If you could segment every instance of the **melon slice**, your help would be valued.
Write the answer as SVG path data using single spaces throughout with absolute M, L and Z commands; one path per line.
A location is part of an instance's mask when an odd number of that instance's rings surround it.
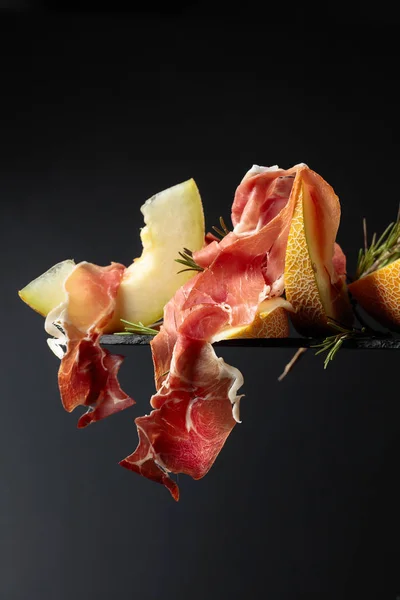
M 364 310 L 368 313 L 378 322 L 392 330 L 400 333 L 400 258 L 387 265 L 355 281 L 349 285 L 349 290 L 352 295 Z
M 107 329 L 108 332 L 124 330 L 122 319 L 135 323 L 140 322 L 144 325 L 150 325 L 162 318 L 164 306 L 181 286 L 194 275 L 194 271 L 179 272 L 183 267 L 175 262 L 183 248 L 187 248 L 194 252 L 203 246 L 205 235 L 204 214 L 200 195 L 194 180 L 190 179 L 157 194 L 145 202 L 141 208 L 146 226 L 141 231 L 140 235 L 143 247 L 142 255 L 138 258 L 126 269 L 118 292 L 115 315 Z
M 159 193 L 147 200 L 141 208 L 146 226 L 141 229 L 140 235 L 143 246 L 142 255 L 133 261 L 132 265 L 126 269 L 117 296 L 115 313 L 106 330 L 109 333 L 125 329 L 121 319 L 146 325 L 153 324 L 163 316 L 164 306 L 181 286 L 194 275 L 194 271 L 179 272 L 183 267 L 174 261 L 182 250 L 187 248 L 194 252 L 203 246 L 205 234 L 204 217 L 201 198 L 197 186 L 192 178 Z M 22 300 L 39 313 L 44 316 L 66 299 L 64 284 L 75 266 L 74 260 L 67 260 L 56 265 L 22 289 L 19 293 Z
M 54 308 L 66 300 L 66 292 L 64 288 L 64 283 L 75 267 L 75 262 L 72 260 L 65 260 L 51 267 L 50 269 L 26 285 L 23 289 L 18 292 L 20 298 L 34 310 L 45 317 Z
M 337 273 L 334 266 L 335 241 L 340 219 L 340 206 L 338 198 L 331 187 L 316 173 L 308 169 L 302 172 L 292 191 L 297 197 L 288 239 L 285 263 L 285 291 L 287 300 L 292 304 L 294 311 L 291 316 L 294 326 L 302 335 L 320 335 L 330 331 L 329 319 L 337 321 L 344 325 L 350 326 L 353 321 L 353 315 L 347 291 L 344 274 Z

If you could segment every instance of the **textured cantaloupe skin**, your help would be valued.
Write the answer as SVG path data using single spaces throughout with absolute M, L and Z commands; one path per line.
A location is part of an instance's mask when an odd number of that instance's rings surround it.
M 261 338 L 281 338 L 288 337 L 289 333 L 289 325 L 287 311 L 282 308 L 277 308 L 272 312 L 265 316 L 261 314 L 257 316 L 253 324 L 251 331 L 242 337 Z
M 355 281 L 349 285 L 349 291 L 359 305 L 379 323 L 384 326 L 396 332 L 400 332 L 400 258 L 392 263 L 370 274 Z
M 332 262 L 335 241 L 340 219 L 340 202 L 330 186 L 319 175 L 308 169 L 303 169 L 294 183 L 292 194 L 296 195 L 295 206 L 287 244 L 285 266 L 285 291 L 287 300 L 292 304 L 294 312 L 289 315 L 297 331 L 303 335 L 323 335 L 332 331 L 327 319 L 332 319 L 346 326 L 353 324 L 353 314 L 344 278 L 336 276 Z
M 217 334 L 212 341 L 218 341 L 239 338 L 281 338 L 288 337 L 290 332 L 288 313 L 291 309 L 289 303 L 281 297 L 266 299 L 261 303 L 253 320 L 250 324 L 226 329 Z

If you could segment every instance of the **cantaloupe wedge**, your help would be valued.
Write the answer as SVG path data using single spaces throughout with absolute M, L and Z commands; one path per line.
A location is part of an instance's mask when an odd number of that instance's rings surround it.
M 329 331 L 328 319 L 333 319 L 345 325 L 351 325 L 353 316 L 344 277 L 336 272 L 333 263 L 335 241 L 340 219 L 340 206 L 338 198 L 331 187 L 317 174 L 309 169 L 303 169 L 295 181 L 292 192 L 295 196 L 295 206 L 288 239 L 285 263 L 285 289 L 286 297 L 295 310 L 290 316 L 295 327 L 302 335 L 322 335 Z
M 377 270 L 355 281 L 349 285 L 349 291 L 363 309 L 373 317 L 378 322 L 392 330 L 400 332 L 400 259 L 398 259 L 388 265 Z
M 226 329 L 218 333 L 211 341 L 214 342 L 238 338 L 279 338 L 288 337 L 289 333 L 289 323 L 287 313 L 291 308 L 290 304 L 281 297 L 264 300 L 260 305 L 256 315 L 252 323 L 245 326 Z
M 143 248 L 142 255 L 133 261 L 132 265 L 125 270 L 116 301 L 116 309 L 112 320 L 105 330 L 110 333 L 124 330 L 124 325 L 121 319 L 146 325 L 152 324 L 162 317 L 164 306 L 174 294 L 194 273 L 193 271 L 178 273 L 182 267 L 174 261 L 184 247 L 194 251 L 198 250 L 203 246 L 205 234 L 203 209 L 200 194 L 192 178 L 157 194 L 145 202 L 141 209 L 145 223 L 140 233 Z M 74 261 L 65 261 L 56 265 L 39 277 L 31 282 L 19 292 L 20 298 L 32 308 L 44 316 L 66 299 L 65 281 L 75 266 Z

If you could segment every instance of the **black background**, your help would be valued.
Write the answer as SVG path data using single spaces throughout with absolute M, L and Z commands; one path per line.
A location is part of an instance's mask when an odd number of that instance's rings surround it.
M 141 203 L 155 192 L 193 176 L 202 194 L 208 229 L 221 214 L 228 218 L 235 187 L 251 164 L 290 166 L 304 161 L 332 184 L 342 201 L 342 222 L 338 239 L 347 253 L 350 274 L 362 239 L 361 217 L 366 216 L 371 230 L 381 230 L 396 215 L 398 203 L 398 73 L 396 24 L 387 7 L 344 3 L 317 9 L 305 4 L 292 8 L 274 5 L 217 6 L 210 2 L 173 5 L 160 10 L 114 11 L 48 13 L 36 11 L 34 3 L 20 2 L 16 11 L 1 11 L 1 148 L 0 179 L 2 271 L 0 486 L 0 596 L 1 600 L 209 599 L 266 598 L 273 600 L 395 599 L 400 592 L 398 495 L 399 417 L 397 353 L 342 351 L 325 372 L 320 358 L 308 353 L 284 383 L 276 381 L 291 351 L 226 349 L 220 354 L 244 373 L 243 423 L 235 428 L 210 473 L 200 482 L 180 476 L 181 500 L 176 505 L 164 489 L 119 467 L 116 463 L 136 448 L 135 416 L 146 413 L 153 386 L 150 349 L 130 348 L 121 371 L 122 386 L 138 401 L 135 407 L 80 432 L 76 428 L 77 414 L 68 415 L 61 407 L 57 386 L 57 359 L 48 351 L 42 320 L 18 299 L 17 290 L 53 264 L 68 257 L 104 265 L 114 260 L 128 265 L 140 252 Z

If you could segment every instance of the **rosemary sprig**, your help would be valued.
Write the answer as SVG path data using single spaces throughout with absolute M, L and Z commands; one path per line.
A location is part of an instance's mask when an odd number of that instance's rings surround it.
M 119 319 L 124 323 L 128 325 L 127 327 L 125 324 L 125 332 L 117 332 L 116 335 L 128 335 L 134 333 L 145 335 L 154 335 L 158 334 L 158 330 L 150 327 L 144 326 L 142 322 L 133 323 L 124 319 Z
M 367 236 L 367 231 L 366 220 L 363 218 L 364 244 L 364 248 L 360 249 L 357 262 L 356 279 L 363 277 L 391 263 L 400 258 L 400 208 L 397 219 L 389 225 L 378 239 L 376 233 L 373 234 L 371 243 L 368 247 Z
M 324 352 L 327 353 L 324 360 L 324 369 L 326 369 L 328 365 L 334 358 L 342 346 L 345 340 L 352 339 L 359 337 L 363 337 L 366 333 L 366 329 L 364 326 L 360 329 L 353 328 L 349 329 L 341 325 L 332 319 L 328 319 L 328 325 L 337 330 L 338 333 L 328 336 L 319 344 L 311 347 L 318 348 L 315 354 L 318 355 Z
M 175 259 L 175 262 L 179 263 L 187 267 L 177 272 L 180 273 L 187 271 L 197 271 L 202 272 L 204 269 L 194 261 L 192 251 L 184 247 L 183 252 L 179 252 L 181 259 Z
M 204 271 L 204 268 L 197 264 L 193 258 L 193 252 L 187 248 L 183 248 L 183 252 L 179 252 L 180 258 L 176 259 L 175 258 L 175 262 L 182 264 L 185 268 L 179 271 L 178 270 L 178 274 L 183 272 L 190 271 L 196 271 L 200 272 Z M 230 232 L 221 216 L 219 220 L 221 228 L 213 226 L 212 228 L 222 239 Z
M 212 229 L 222 238 L 224 238 L 229 232 L 229 230 L 226 225 L 222 216 L 219 219 L 220 226 L 221 228 L 214 226 L 212 226 Z

